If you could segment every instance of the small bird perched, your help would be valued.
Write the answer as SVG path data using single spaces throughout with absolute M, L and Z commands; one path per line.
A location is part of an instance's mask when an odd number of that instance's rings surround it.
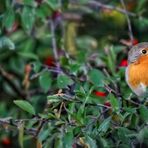
M 142 97 L 148 94 L 147 90 L 148 86 L 148 42 L 144 42 L 136 45 L 131 48 L 128 54 L 128 67 L 127 65 L 125 76 L 126 76 L 126 80 L 129 86 L 132 90 L 137 96 Z

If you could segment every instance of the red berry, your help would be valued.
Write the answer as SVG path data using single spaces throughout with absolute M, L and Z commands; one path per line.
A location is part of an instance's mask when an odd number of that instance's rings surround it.
M 133 41 L 133 45 L 135 45 L 139 43 L 140 42 L 136 39 L 133 39 L 132 43 Z
M 61 12 L 57 10 L 58 11 L 54 11 L 52 15 L 52 19 L 54 20 L 61 16 Z
M 94 94 L 99 97 L 105 97 L 107 94 L 104 92 L 99 91 L 95 91 Z
M 106 106 L 110 107 L 111 105 L 109 101 L 107 101 L 103 104 Z
M 127 59 L 123 59 L 119 65 L 121 67 L 125 67 L 129 64 L 128 63 Z
M 48 66 L 53 66 L 54 68 L 55 64 L 55 61 L 53 57 L 52 56 L 48 56 L 44 61 L 44 64 Z
M 3 145 L 10 145 L 11 143 L 10 139 L 7 137 L 5 137 L 1 140 Z

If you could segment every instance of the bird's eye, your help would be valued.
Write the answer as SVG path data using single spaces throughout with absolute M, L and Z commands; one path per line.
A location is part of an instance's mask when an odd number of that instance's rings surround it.
M 142 54 L 146 54 L 147 52 L 147 50 L 143 49 L 142 52 Z

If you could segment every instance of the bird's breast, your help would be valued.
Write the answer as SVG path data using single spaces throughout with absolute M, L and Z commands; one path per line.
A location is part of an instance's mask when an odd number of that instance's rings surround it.
M 148 84 L 148 63 L 143 63 L 139 64 L 130 64 L 127 69 L 126 75 L 128 83 L 134 88 L 137 88 L 135 87 L 139 86 L 140 83 L 146 86 L 147 88 Z

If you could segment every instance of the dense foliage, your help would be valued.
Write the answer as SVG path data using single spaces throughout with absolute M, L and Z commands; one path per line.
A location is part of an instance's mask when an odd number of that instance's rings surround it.
M 18 147 L 25 148 L 27 147 L 48 148 L 52 147 L 57 148 L 76 148 L 80 147 L 89 148 L 107 148 L 118 147 L 122 148 L 137 147 L 148 147 L 148 116 L 147 101 L 140 99 L 134 94 L 130 90 L 125 81 L 125 69 L 127 65 L 127 54 L 131 46 L 144 41 L 148 41 L 148 17 L 147 8 L 148 4 L 147 0 L 97 0 L 14 0 L 1 0 L 0 5 L 0 104 L 0 147 Z

